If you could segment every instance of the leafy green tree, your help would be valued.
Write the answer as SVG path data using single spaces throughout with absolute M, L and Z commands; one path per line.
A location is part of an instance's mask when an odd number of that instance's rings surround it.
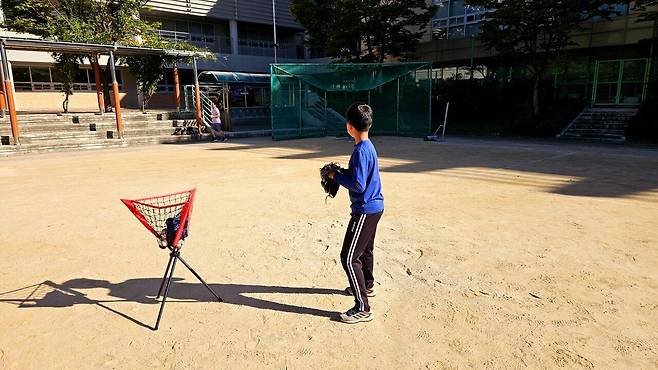
M 73 95 L 73 89 L 76 76 L 81 70 L 80 65 L 83 61 L 83 57 L 79 55 L 54 53 L 53 56 L 56 62 L 53 70 L 55 79 L 62 82 L 62 92 L 64 92 L 65 96 L 62 106 L 64 113 L 68 112 L 69 99 L 70 95 Z
M 654 22 L 658 21 L 658 0 L 636 0 L 634 3 L 634 10 L 642 11 L 642 21 L 654 21 Z M 656 37 L 655 33 L 653 37 Z
M 431 18 L 436 11 L 436 7 L 422 0 L 292 0 L 291 12 L 300 24 L 306 28 L 309 34 L 309 46 L 323 51 L 325 55 L 344 61 L 361 61 L 382 62 L 389 57 L 409 57 L 415 50 Z
M 466 0 L 467 6 L 481 7 L 493 11 L 488 13 L 479 37 L 488 48 L 493 49 L 502 56 L 508 59 L 520 60 L 526 68 L 529 76 L 533 81 L 532 104 L 534 116 L 538 116 L 540 112 L 540 90 L 542 81 L 550 64 L 564 48 L 574 44 L 571 38 L 572 33 L 580 28 L 583 21 L 595 15 L 608 16 L 611 12 L 604 0 L 583 0 L 575 1 L 553 0 L 532 1 L 524 0 Z
M 153 32 L 160 25 L 140 19 L 139 12 L 146 4 L 148 0 L 3 0 L 2 6 L 6 19 L 4 26 L 13 31 L 35 34 L 44 38 L 65 41 L 107 44 L 119 44 L 129 46 L 142 46 L 155 48 L 199 50 L 188 43 L 173 43 L 163 39 Z M 160 58 L 159 65 L 161 69 L 157 79 L 153 70 L 156 58 L 149 56 L 138 56 L 124 59 L 136 75 L 144 96 L 150 98 L 154 91 L 153 84 L 157 84 L 163 77 L 162 70 L 167 62 L 174 62 L 172 58 Z M 64 55 L 52 54 L 56 61 L 57 74 L 64 86 L 65 100 L 64 106 L 68 106 L 68 98 L 72 91 L 66 87 L 73 86 L 75 76 L 73 64 L 80 64 L 83 58 L 95 59 L 96 55 Z M 106 101 L 106 109 L 110 107 L 109 92 L 109 64 L 104 73 L 104 86 Z

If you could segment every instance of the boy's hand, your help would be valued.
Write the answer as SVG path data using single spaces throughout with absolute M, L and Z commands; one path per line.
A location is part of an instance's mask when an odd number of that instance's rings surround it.
M 338 183 L 334 181 L 336 173 L 341 170 L 340 166 L 336 163 L 328 163 L 320 169 L 321 184 L 323 189 L 328 196 L 333 198 L 337 194 L 339 187 Z

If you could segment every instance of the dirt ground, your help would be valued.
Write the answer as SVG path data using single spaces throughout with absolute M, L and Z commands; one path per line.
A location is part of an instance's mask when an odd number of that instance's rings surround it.
M 348 283 L 339 261 L 340 246 L 349 216 L 347 191 L 325 203 L 317 169 L 326 162 L 336 160 L 346 165 L 352 144 L 335 138 L 276 142 L 266 139 L 246 139 L 224 144 L 166 145 L 127 149 L 0 158 L 0 369 L 190 368 L 330 368 L 428 369 L 487 368 L 658 368 L 658 151 L 629 147 L 463 139 L 434 144 L 406 138 L 374 138 L 380 155 L 386 210 L 379 227 L 375 249 L 377 296 L 371 299 L 375 321 L 352 326 L 331 319 L 351 306 L 353 299 L 340 293 Z M 159 331 L 152 331 L 159 307 L 155 297 L 168 256 L 118 199 L 160 194 L 198 187 L 190 234 L 181 254 L 226 301 L 217 304 L 195 277 L 179 264 Z

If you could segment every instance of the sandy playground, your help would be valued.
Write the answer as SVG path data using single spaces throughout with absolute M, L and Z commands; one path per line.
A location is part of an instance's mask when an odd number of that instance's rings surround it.
M 457 139 L 441 144 L 405 138 L 376 138 L 387 208 L 378 230 L 375 252 L 378 296 L 372 299 L 375 321 L 351 326 L 330 319 L 351 306 L 352 299 L 340 293 L 347 283 L 338 258 L 348 212 L 348 196 L 344 188 L 327 205 L 319 184 L 318 167 L 334 159 L 346 165 L 352 144 L 330 138 L 277 142 L 266 139 L 243 139 L 226 144 L 166 145 L 127 149 L 0 158 L 0 369 L 190 368 L 355 369 L 559 368 L 646 369 L 658 367 L 658 151 L 629 147 Z M 159 331 L 152 331 L 159 306 L 154 298 L 168 257 L 118 199 L 180 191 L 194 186 L 198 188 L 190 234 L 181 254 L 226 301 L 218 304 L 188 271 L 179 264 Z

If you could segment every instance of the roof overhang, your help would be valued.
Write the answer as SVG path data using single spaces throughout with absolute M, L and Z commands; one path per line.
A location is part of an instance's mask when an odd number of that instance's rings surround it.
M 118 56 L 157 55 L 163 55 L 179 57 L 205 57 L 211 53 L 203 52 L 169 49 L 163 49 L 133 46 L 88 43 L 48 40 L 31 38 L 15 37 L 2 37 L 0 40 L 8 50 L 16 50 L 37 51 L 63 53 L 88 54 L 107 54 L 111 51 Z

